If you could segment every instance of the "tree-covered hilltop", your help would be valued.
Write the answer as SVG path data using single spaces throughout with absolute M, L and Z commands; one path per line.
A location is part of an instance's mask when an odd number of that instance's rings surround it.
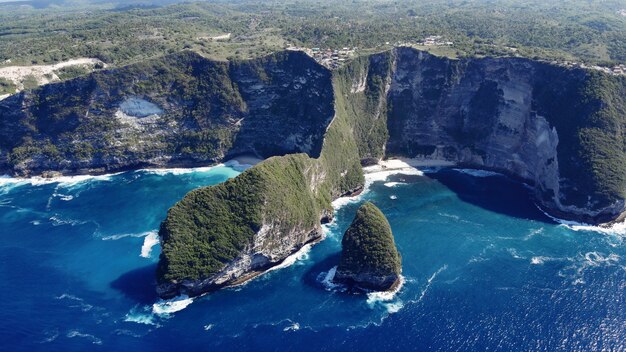
M 383 213 L 372 202 L 365 202 L 357 211 L 355 217 L 343 236 L 341 258 L 333 280 L 340 283 L 354 284 L 363 288 L 382 291 L 390 289 L 398 282 L 402 270 L 401 263 L 401 257 L 396 247 L 390 225 Z

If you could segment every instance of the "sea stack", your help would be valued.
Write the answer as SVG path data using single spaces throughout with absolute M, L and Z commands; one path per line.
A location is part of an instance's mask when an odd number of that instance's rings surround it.
M 342 240 L 342 250 L 340 262 L 333 280 L 338 283 L 346 284 L 369 290 L 382 291 L 392 290 L 399 284 L 401 271 L 401 257 L 396 247 L 390 225 L 383 213 L 371 202 L 367 202 L 359 208 L 355 217 L 350 226 L 345 233 Z

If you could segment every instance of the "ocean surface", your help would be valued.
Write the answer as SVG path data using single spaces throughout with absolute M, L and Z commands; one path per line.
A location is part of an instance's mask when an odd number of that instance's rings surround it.
M 168 209 L 192 188 L 216 184 L 240 173 L 241 167 L 234 165 L 192 170 L 139 171 L 106 176 L 63 178 L 55 181 L 0 179 L 0 350 L 5 351 L 406 351 L 581 351 L 626 350 L 626 237 L 620 229 L 597 231 L 589 227 L 558 224 L 536 208 L 524 186 L 492 173 L 449 169 L 368 175 L 368 190 L 356 199 L 336 201 L 336 220 L 326 227 L 326 240 L 293 256 L 284 266 L 243 285 L 196 298 L 161 302 L 154 293 L 154 272 L 159 253 L 157 230 Z M 394 295 L 348 293 L 328 281 L 339 259 L 341 237 L 361 201 L 372 200 L 388 216 L 403 262 L 404 286 Z

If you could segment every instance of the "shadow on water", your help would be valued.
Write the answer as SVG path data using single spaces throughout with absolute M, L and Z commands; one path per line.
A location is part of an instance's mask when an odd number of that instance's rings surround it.
M 485 177 L 478 177 L 470 175 L 451 169 L 443 169 L 435 173 L 428 173 L 427 176 L 439 182 L 444 185 L 452 191 L 463 201 L 493 212 L 519 218 L 544 222 L 545 223 L 554 224 L 554 221 L 539 210 L 535 204 L 530 190 L 523 185 L 522 183 L 502 175 L 497 175 Z
M 158 299 L 155 288 L 156 286 L 156 264 L 152 264 L 141 268 L 135 269 L 123 274 L 115 280 L 111 282 L 110 286 L 119 291 L 129 298 L 141 304 L 151 304 Z

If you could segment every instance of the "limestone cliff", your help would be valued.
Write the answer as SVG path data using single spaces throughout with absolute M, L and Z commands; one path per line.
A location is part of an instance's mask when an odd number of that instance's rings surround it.
M 211 61 L 192 52 L 183 52 L 158 59 L 98 73 L 61 83 L 47 85 L 33 91 L 22 92 L 0 102 L 0 172 L 24 176 L 54 171 L 66 174 L 107 172 L 144 167 L 189 166 L 211 164 L 240 153 L 250 153 L 262 157 L 302 152 L 319 157 L 324 133 L 333 116 L 331 73 L 306 55 L 296 52 L 281 52 L 257 60 L 234 62 Z
M 547 210 L 560 216 L 595 223 L 611 220 L 624 211 L 626 186 L 623 125 L 626 119 L 626 81 L 622 78 L 581 70 L 571 70 L 525 59 L 477 59 L 455 60 L 440 58 L 408 48 L 395 49 L 387 102 L 388 110 L 387 123 L 389 138 L 386 145 L 386 155 L 445 160 L 472 167 L 497 170 L 521 179 L 534 186 L 537 202 Z
M 225 184 L 194 191 L 171 209 L 161 228 L 163 250 L 159 268 L 159 291 L 164 297 L 183 292 L 198 294 L 245 279 L 281 261 L 303 245 L 319 238 L 319 221 L 332 215 L 331 200 L 364 186 L 361 165 L 392 156 L 449 160 L 465 166 L 498 170 L 531 184 L 538 204 L 559 217 L 594 223 L 613 220 L 624 212 L 626 195 L 626 144 L 626 79 L 581 69 L 567 69 L 542 62 L 516 58 L 492 58 L 444 59 L 406 47 L 360 57 L 333 73 L 302 53 L 280 52 L 261 59 L 232 62 L 212 61 L 189 51 L 19 93 L 0 102 L 0 173 L 31 175 L 53 171 L 64 173 L 106 172 L 143 167 L 186 166 L 215 163 L 244 152 L 269 159 Z

